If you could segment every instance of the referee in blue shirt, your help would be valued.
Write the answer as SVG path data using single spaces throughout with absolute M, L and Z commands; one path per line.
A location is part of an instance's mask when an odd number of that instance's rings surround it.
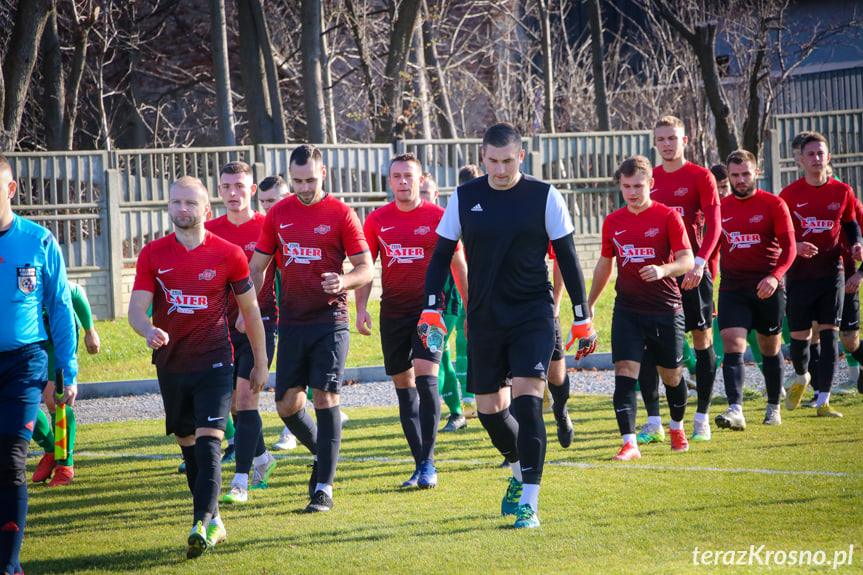
M 12 575 L 22 574 L 19 556 L 23 539 L 28 501 L 26 474 L 26 459 L 43 389 L 48 378 L 45 345 L 48 336 L 42 318 L 43 306 L 50 316 L 50 329 L 55 349 L 55 368 L 63 371 L 66 385 L 63 398 L 58 403 L 72 405 L 77 394 L 76 379 L 77 373 L 75 323 L 64 261 L 57 243 L 49 230 L 12 213 L 11 202 L 17 190 L 9 161 L 0 155 L 0 306 L 5 310 L 6 320 L 0 330 L 0 570 Z

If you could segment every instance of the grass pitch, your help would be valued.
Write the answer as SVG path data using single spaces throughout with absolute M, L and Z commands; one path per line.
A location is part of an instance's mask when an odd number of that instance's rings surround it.
M 832 402 L 845 418 L 820 420 L 810 408 L 783 413 L 782 427 L 761 426 L 765 401 L 748 401 L 744 407 L 749 426 L 745 432 L 714 431 L 713 441 L 693 445 L 687 454 L 672 453 L 668 442 L 643 447 L 641 461 L 611 462 L 620 445 L 610 397 L 576 396 L 569 401 L 577 438 L 567 451 L 557 446 L 554 423 L 547 415 L 549 442 L 539 510 L 541 529 L 513 531 L 513 519 L 498 516 L 509 472 L 495 468 L 501 459 L 476 419 L 463 432 L 439 435 L 437 454 L 440 486 L 430 491 L 402 490 L 399 486 L 413 470 L 395 408 L 350 409 L 335 484 L 335 508 L 331 513 L 304 515 L 310 458 L 304 449 L 276 453 L 280 461 L 267 490 L 252 491 L 247 505 L 221 506 L 229 541 L 194 562 L 185 560 L 185 540 L 191 526 L 192 500 L 183 475 L 176 474 L 180 450 L 164 433 L 161 420 L 79 426 L 75 482 L 66 489 L 31 484 L 30 510 L 22 559 L 27 574 L 92 573 L 240 573 L 244 574 L 403 573 L 658 573 L 863 572 L 863 467 L 860 456 L 863 397 L 835 396 Z M 282 423 L 272 414 L 264 414 L 267 443 L 274 442 Z M 724 553 L 714 566 L 704 566 L 705 551 Z M 227 490 L 234 468 L 229 464 L 223 472 L 223 493 Z M 788 565 L 792 550 L 795 557 L 809 557 L 810 565 Z M 728 566 L 727 560 L 742 558 L 754 565 Z M 771 563 L 759 566 L 767 551 L 777 553 Z M 28 476 L 34 471 L 38 456 L 28 459 Z M 833 565 L 843 554 L 850 565 Z M 713 409 L 714 416 L 725 408 L 721 401 Z M 776 563 L 783 552 L 785 566 Z

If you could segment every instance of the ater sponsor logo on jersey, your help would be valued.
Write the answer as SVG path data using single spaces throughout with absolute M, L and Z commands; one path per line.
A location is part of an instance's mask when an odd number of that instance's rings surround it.
M 615 238 L 614 242 L 618 249 L 620 257 L 624 259 L 620 266 L 623 267 L 629 262 L 642 263 L 649 259 L 655 258 L 655 250 L 651 247 L 642 248 L 633 246 L 632 244 L 622 245 Z
M 801 216 L 795 209 L 794 214 L 800 221 L 801 227 L 805 230 L 802 235 L 803 236 L 809 235 L 811 233 L 819 233 L 831 230 L 834 224 L 833 220 L 820 220 L 814 217 L 807 217 Z
M 282 239 L 282 254 L 285 259 L 285 267 L 292 263 L 309 264 L 313 261 L 322 259 L 322 252 L 320 248 L 306 247 L 302 247 L 299 243 L 293 242 L 285 242 Z
M 726 239 L 731 246 L 728 252 L 733 251 L 737 248 L 747 248 L 760 243 L 760 234 L 743 234 L 739 232 L 728 232 L 723 229 L 722 232 L 725 235 Z
M 404 247 L 400 244 L 388 244 L 379 237 L 378 239 L 383 248 L 385 253 L 390 259 L 388 266 L 389 267 L 396 263 L 411 263 L 415 260 L 422 260 L 424 257 L 424 249 L 420 247 Z
M 208 298 L 205 296 L 191 295 L 187 295 L 178 289 L 169 289 L 160 278 L 156 278 L 162 288 L 166 298 L 167 303 L 172 304 L 167 313 L 168 316 L 175 311 L 185 314 L 194 314 L 195 310 L 203 310 L 208 308 Z

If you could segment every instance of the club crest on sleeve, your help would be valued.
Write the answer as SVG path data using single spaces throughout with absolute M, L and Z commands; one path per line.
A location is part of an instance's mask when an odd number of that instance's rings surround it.
M 38 281 L 37 268 L 29 265 L 17 268 L 17 275 L 18 289 L 26 295 L 30 295 L 37 289 Z

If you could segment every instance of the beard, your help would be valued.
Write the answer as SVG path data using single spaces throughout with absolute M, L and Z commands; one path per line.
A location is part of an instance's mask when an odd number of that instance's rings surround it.
M 750 196 L 755 192 L 756 186 L 755 182 L 751 182 L 743 191 L 738 190 L 736 186 L 732 188 L 732 192 L 735 197 L 742 198 L 746 198 Z
M 201 219 L 193 215 L 188 216 L 172 216 L 171 220 L 173 224 L 176 228 L 185 230 L 192 229 L 199 225 L 201 223 Z

